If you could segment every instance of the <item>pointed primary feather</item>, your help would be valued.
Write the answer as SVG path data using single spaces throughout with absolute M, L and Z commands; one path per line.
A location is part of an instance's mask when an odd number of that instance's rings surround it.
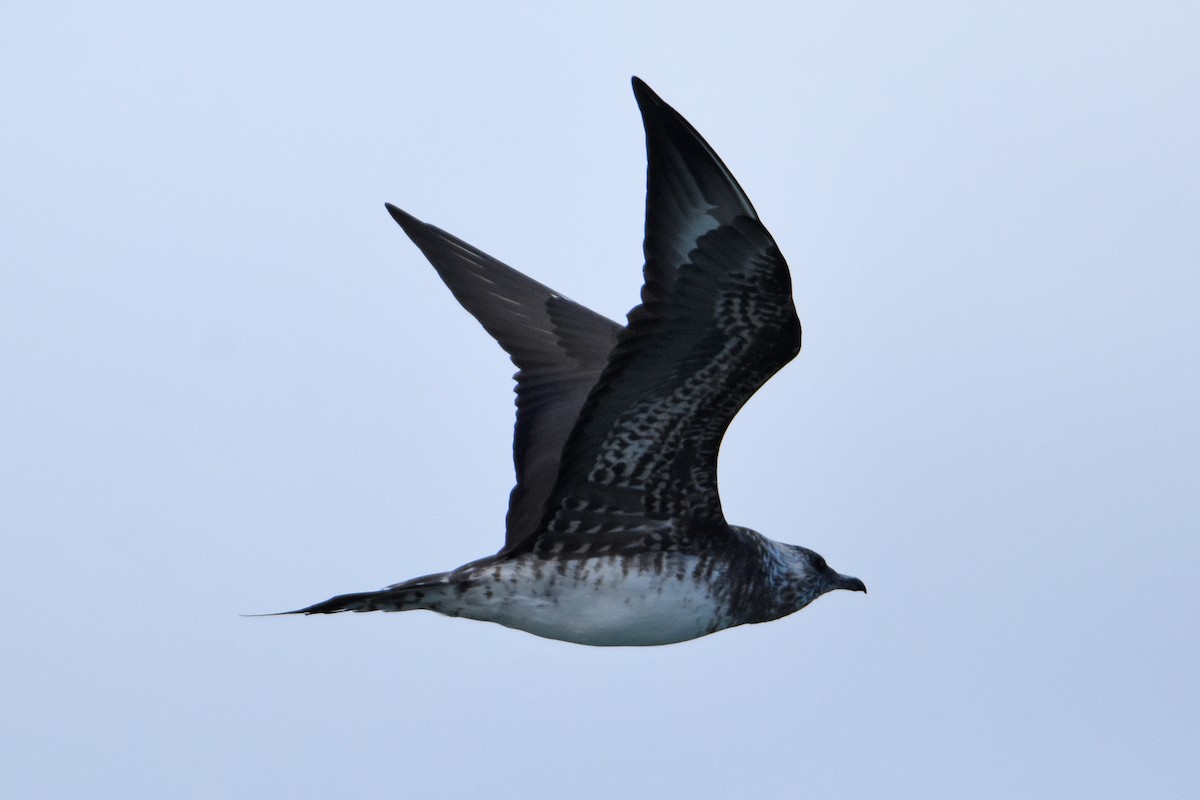
M 514 437 L 514 459 L 517 481 L 510 496 L 505 552 L 533 535 L 544 516 L 545 504 L 557 476 L 562 447 L 588 394 L 598 378 L 621 329 L 618 324 L 570 300 L 455 237 L 387 203 L 388 211 L 425 255 L 457 299 L 503 347 L 519 370 L 515 376 L 517 413 Z
M 800 350 L 800 326 L 791 295 L 791 280 L 786 262 L 731 173 L 691 125 L 635 77 L 634 89 L 645 124 L 648 160 L 643 302 L 630 312 L 629 319 L 568 440 L 539 546 L 547 549 L 586 534 L 620 535 L 614 527 L 594 524 L 597 519 L 624 520 L 616 528 L 647 529 L 726 531 L 716 480 L 717 452 L 730 421 L 750 396 Z

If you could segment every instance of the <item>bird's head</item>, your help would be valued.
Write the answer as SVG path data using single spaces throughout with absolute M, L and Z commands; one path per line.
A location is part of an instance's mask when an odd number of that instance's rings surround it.
M 865 584 L 858 578 L 839 573 L 830 567 L 821 555 L 805 547 L 784 544 L 779 547 L 777 555 L 788 575 L 788 582 L 799 595 L 796 599 L 800 608 L 825 593 L 839 589 L 866 592 Z

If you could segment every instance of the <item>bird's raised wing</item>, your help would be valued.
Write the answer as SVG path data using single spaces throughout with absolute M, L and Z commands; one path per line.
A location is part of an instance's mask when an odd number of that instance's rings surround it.
M 789 267 L 732 174 L 692 126 L 635 77 L 634 90 L 643 117 L 648 155 L 644 282 L 641 304 L 634 308 L 566 443 L 544 526 L 530 546 L 559 552 L 588 549 L 588 537 L 615 539 L 664 530 L 726 530 L 718 492 L 716 472 L 719 446 L 729 423 L 748 398 L 799 351 L 801 329 L 792 299 Z
M 454 295 L 511 357 L 518 370 L 515 376 L 517 415 L 514 439 L 514 458 L 517 482 L 510 496 L 505 551 L 532 536 L 544 517 L 545 503 L 553 488 L 563 446 L 587 396 L 600 375 L 621 329 L 619 325 L 555 292 L 457 238 L 388 204 L 388 211 L 429 260 Z

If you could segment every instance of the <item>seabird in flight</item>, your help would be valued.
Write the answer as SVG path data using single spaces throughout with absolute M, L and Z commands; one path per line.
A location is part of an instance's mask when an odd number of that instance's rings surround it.
M 341 595 L 288 614 L 424 610 L 501 624 L 545 637 L 590 645 L 658 645 L 688 640 L 737 625 L 770 621 L 793 613 L 835 588 L 865 592 L 863 581 L 834 571 L 818 553 L 725 522 L 717 484 L 718 449 L 731 419 L 757 389 L 800 351 L 801 334 L 787 263 L 732 174 L 695 128 L 636 77 L 632 85 L 644 122 L 648 157 L 644 282 L 640 300 L 623 327 L 516 271 L 463 241 L 388 204 L 388 211 L 436 269 L 455 297 L 501 345 L 517 366 L 514 456 L 517 481 L 510 497 L 504 545 L 498 552 L 452 570 L 408 580 L 377 591 Z

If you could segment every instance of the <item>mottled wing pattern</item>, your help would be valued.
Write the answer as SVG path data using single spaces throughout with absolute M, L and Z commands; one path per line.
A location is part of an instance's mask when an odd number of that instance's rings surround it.
M 514 458 L 517 482 L 510 496 L 505 551 L 532 536 L 545 516 L 545 503 L 553 487 L 564 443 L 592 386 L 596 383 L 617 340 L 620 325 L 568 299 L 453 236 L 388 204 L 388 211 L 429 260 L 454 295 L 510 355 L 518 370 L 515 376 L 517 415 L 514 439 Z
M 622 537 L 653 541 L 665 537 L 717 535 L 726 530 L 716 479 L 718 449 L 728 424 L 750 396 L 800 350 L 800 326 L 791 295 L 791 280 L 786 262 L 731 173 L 697 132 L 644 84 L 634 78 L 634 90 L 643 115 L 648 151 L 648 180 L 643 294 L 583 409 L 564 450 L 557 484 L 547 509 L 546 526 L 533 545 L 540 550 L 567 553 L 601 537 L 616 547 Z

